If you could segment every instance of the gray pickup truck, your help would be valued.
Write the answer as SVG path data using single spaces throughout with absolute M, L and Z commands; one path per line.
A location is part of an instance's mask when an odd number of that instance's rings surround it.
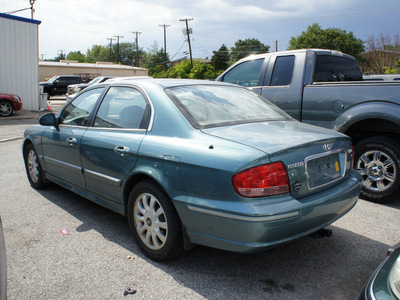
M 254 55 L 244 58 L 236 63 L 219 76 L 217 80 L 245 86 L 268 99 L 299 121 L 335 130 L 350 136 L 353 142 L 355 155 L 354 160 L 355 167 L 362 176 L 363 184 L 362 197 L 377 202 L 387 202 L 400 197 L 400 82 L 379 82 L 363 81 L 361 70 L 355 58 L 337 51 L 317 49 L 307 49 Z

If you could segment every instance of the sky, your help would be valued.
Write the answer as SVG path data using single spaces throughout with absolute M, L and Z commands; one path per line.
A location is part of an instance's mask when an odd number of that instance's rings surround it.
M 224 44 L 229 48 L 233 47 L 235 42 L 240 39 L 256 38 L 266 45 L 272 46 L 270 51 L 279 51 L 286 50 L 292 37 L 297 37 L 313 23 L 319 23 L 323 29 L 334 27 L 353 32 L 356 37 L 365 41 L 372 36 L 376 38 L 383 34 L 393 37 L 400 32 L 400 0 L 394 0 L 275 0 L 251 0 L 247 1 L 235 0 L 115 0 L 36 0 L 34 18 L 42 22 L 39 26 L 39 53 L 42 58 L 49 59 L 56 57 L 61 49 L 66 55 L 71 51 L 80 51 L 85 54 L 93 45 L 108 45 L 108 39 L 121 35 L 120 42 L 135 42 L 136 35 L 131 32 L 142 32 L 138 36 L 139 47 L 147 51 L 157 43 L 159 48 L 164 47 L 164 29 L 160 25 L 170 25 L 167 29 L 167 51 L 171 60 L 185 57 L 188 50 L 187 36 L 183 34 L 186 24 L 181 19 L 194 19 L 187 23 L 192 30 L 191 39 L 193 58 L 209 58 Z M 29 0 L 0 0 L 0 12 L 5 13 L 30 7 Z M 31 18 L 31 10 L 25 10 L 12 15 Z

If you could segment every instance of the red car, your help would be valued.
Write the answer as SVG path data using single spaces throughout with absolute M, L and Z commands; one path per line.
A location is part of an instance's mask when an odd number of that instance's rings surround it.
M 10 94 L 0 93 L 0 116 L 6 117 L 11 115 L 14 111 L 19 111 L 22 107 L 22 102 L 20 97 L 16 95 L 12 94 Z

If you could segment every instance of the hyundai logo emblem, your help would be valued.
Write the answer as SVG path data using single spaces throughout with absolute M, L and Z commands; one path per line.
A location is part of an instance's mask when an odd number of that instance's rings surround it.
M 332 145 L 330 144 L 324 144 L 323 147 L 324 150 L 327 151 L 331 150 L 332 149 Z

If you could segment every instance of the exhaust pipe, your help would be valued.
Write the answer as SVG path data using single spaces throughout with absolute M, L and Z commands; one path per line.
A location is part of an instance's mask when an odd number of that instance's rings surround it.
M 309 235 L 309 237 L 317 239 L 322 238 L 327 238 L 331 237 L 332 233 L 332 229 L 324 228 L 323 228 Z

